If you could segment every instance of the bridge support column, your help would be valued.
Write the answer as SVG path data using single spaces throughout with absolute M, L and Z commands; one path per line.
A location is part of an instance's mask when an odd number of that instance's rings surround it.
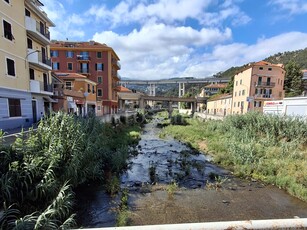
M 156 85 L 154 84 L 150 84 L 149 87 L 149 96 L 155 96 L 156 90 L 155 92 L 156 88 Z
M 143 98 L 140 98 L 139 103 L 139 107 L 140 109 L 144 109 L 145 107 L 145 102 Z
M 182 97 L 185 93 L 185 83 L 179 83 L 179 97 Z
M 170 119 L 173 111 L 172 102 L 172 101 L 169 101 L 168 112 L 168 116 Z
M 196 110 L 197 106 L 197 102 L 192 102 L 191 105 L 191 115 L 193 116 Z
M 121 111 L 125 111 L 125 100 L 119 99 L 119 108 Z

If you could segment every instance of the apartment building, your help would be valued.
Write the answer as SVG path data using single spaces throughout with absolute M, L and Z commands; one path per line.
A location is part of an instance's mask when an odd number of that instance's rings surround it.
M 211 96 L 220 92 L 220 90 L 221 90 L 227 87 L 227 84 L 217 83 L 214 83 L 207 85 L 201 90 L 204 91 L 204 96 Z
M 209 99 L 207 103 L 207 114 L 211 115 L 224 116 L 229 115 L 231 114 L 232 104 L 232 95 L 230 94 L 220 94 L 222 95 L 217 95 Z
M 42 65 L 43 60 L 39 59 L 43 54 L 41 47 L 47 47 L 49 40 L 42 42 L 38 37 L 41 33 L 40 29 L 47 31 L 47 26 L 55 26 L 47 17 L 45 13 L 40 8 L 43 4 L 37 0 L 0 0 L 0 16 L 1 20 L 0 29 L 1 33 L 0 54 L 0 129 L 10 129 L 23 126 L 29 126 L 44 114 L 43 105 L 42 101 L 33 99 L 33 87 L 30 83 L 30 77 L 34 75 L 43 79 L 44 77 L 43 73 L 47 73 L 51 69 Z M 32 46 L 33 50 L 29 50 L 30 44 L 29 39 L 33 39 Z M 53 94 L 52 93 L 42 94 L 49 96 Z M 40 90 L 38 95 L 42 95 Z M 51 100 L 48 96 L 46 100 Z M 35 23 L 39 23 L 40 27 Z M 45 54 L 49 52 L 46 50 Z M 30 65 L 32 68 L 29 70 Z
M 277 100 L 282 100 L 284 97 L 284 90 L 283 90 L 285 75 L 285 70 L 283 64 L 273 64 L 268 62 L 262 61 L 257 62 L 249 64 L 246 68 L 241 71 L 234 76 L 233 98 L 232 101 L 232 114 L 243 114 L 249 111 L 258 111 L 262 112 L 264 103 L 264 101 Z
M 86 115 L 90 112 L 97 114 L 96 110 L 100 111 L 102 107 L 97 106 L 96 99 L 97 83 L 88 79 L 86 76 L 80 74 L 74 73 L 53 73 L 52 75 L 54 79 L 54 97 L 58 102 L 53 104 L 53 111 L 64 111 L 68 113 L 71 113 L 82 116 Z
M 51 44 L 51 48 L 52 68 L 54 72 L 69 73 L 78 73 L 84 75 L 90 80 L 97 83 L 97 88 L 96 95 L 97 99 L 96 108 L 97 115 L 108 114 L 116 112 L 118 108 L 117 86 L 120 79 L 118 72 L 121 67 L 119 62 L 119 58 L 113 49 L 106 45 L 94 41 L 84 42 L 58 41 L 53 41 Z
M 52 105 L 55 101 L 51 97 L 53 94 L 51 71 L 50 46 L 50 35 L 49 28 L 55 26 L 53 22 L 48 18 L 46 14 L 41 8 L 44 5 L 38 0 L 25 0 L 25 21 L 27 48 L 27 54 L 26 59 L 28 66 L 28 74 L 30 81 L 30 90 L 32 98 L 32 106 L 33 122 L 37 121 L 51 110 L 52 110 Z

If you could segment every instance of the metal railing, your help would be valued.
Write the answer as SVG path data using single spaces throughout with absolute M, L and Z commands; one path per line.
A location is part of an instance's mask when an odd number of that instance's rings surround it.
M 77 60 L 81 60 L 82 62 L 82 60 L 89 61 L 91 60 L 91 57 L 86 55 L 77 55 Z
M 257 87 L 275 87 L 275 82 L 256 82 L 255 85 Z

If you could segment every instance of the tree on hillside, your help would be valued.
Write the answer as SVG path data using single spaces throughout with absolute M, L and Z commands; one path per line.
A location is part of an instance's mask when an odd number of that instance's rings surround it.
M 233 75 L 228 83 L 226 88 L 222 89 L 221 88 L 221 93 L 232 93 L 234 84 L 234 75 Z
M 303 74 L 299 65 L 295 62 L 294 61 L 290 61 L 285 67 L 286 71 L 285 81 L 284 82 L 284 86 L 286 97 L 290 97 L 297 96 L 301 95 L 303 88 L 303 84 L 302 80 Z

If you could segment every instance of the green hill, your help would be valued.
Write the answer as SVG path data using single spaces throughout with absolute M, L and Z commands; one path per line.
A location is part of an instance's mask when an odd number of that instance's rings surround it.
M 271 63 L 276 64 L 281 63 L 285 65 L 291 60 L 298 64 L 301 68 L 302 69 L 307 69 L 307 48 L 303 49 L 294 51 L 288 51 L 281 53 L 281 52 L 264 59 L 264 61 L 267 61 Z M 233 76 L 239 71 L 244 68 L 247 64 L 245 65 L 236 67 L 232 67 L 223 72 L 220 72 L 214 75 L 214 77 L 229 78 Z

